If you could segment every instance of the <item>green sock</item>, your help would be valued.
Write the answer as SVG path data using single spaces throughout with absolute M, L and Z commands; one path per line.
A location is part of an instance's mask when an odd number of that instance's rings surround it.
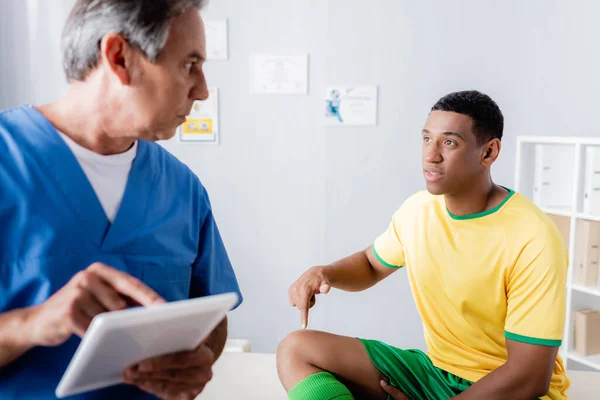
M 289 391 L 288 396 L 288 400 L 354 400 L 354 398 L 346 386 L 340 382 L 331 374 L 327 372 L 321 372 L 310 376 L 300 382 Z

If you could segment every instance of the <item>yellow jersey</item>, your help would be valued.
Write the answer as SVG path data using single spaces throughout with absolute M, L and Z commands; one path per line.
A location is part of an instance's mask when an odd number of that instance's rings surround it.
M 373 243 L 373 252 L 381 263 L 388 267 L 406 267 L 414 299 L 423 322 L 428 354 L 435 366 L 465 379 L 475 382 L 508 361 L 505 339 L 546 346 L 560 346 L 565 324 L 566 304 L 567 250 L 561 235 L 553 221 L 529 200 L 510 189 L 507 197 L 496 208 L 477 214 L 456 217 L 447 210 L 443 196 L 421 191 L 406 200 L 394 215 L 388 229 Z M 565 372 L 562 360 L 559 355 L 556 360 L 549 393 L 543 399 L 560 400 L 567 399 L 565 393 L 570 384 Z

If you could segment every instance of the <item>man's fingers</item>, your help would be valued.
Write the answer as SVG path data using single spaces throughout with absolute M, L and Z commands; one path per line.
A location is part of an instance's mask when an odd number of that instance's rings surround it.
M 306 329 L 308 325 L 308 320 L 309 310 L 316 304 L 316 294 L 327 294 L 332 287 L 326 278 L 318 276 L 311 276 L 303 279 L 304 274 L 288 291 L 288 295 L 289 303 L 299 309 L 301 313 L 301 321 L 302 329 Z
M 379 382 L 384 391 L 389 395 L 395 400 L 410 400 L 407 396 L 398 389 L 393 386 L 389 384 L 384 380 L 383 379 Z
M 302 329 L 306 329 L 308 325 L 308 316 L 310 305 L 310 301 L 311 297 L 307 295 L 304 301 L 300 304 L 302 304 L 301 310 L 300 308 L 301 314 L 301 319 Z
M 87 269 L 99 276 L 109 285 L 115 289 L 119 293 L 129 297 L 138 303 L 143 306 L 148 306 L 157 303 L 164 303 L 165 301 L 154 291 L 137 279 L 123 272 L 99 263 L 95 263 Z
M 110 286 L 97 276 L 90 274 L 95 277 L 92 279 L 92 283 L 89 288 L 98 300 L 107 310 L 112 311 L 121 310 L 126 308 L 127 304 L 125 300 Z
M 82 289 L 78 289 L 77 297 L 76 302 L 79 309 L 89 317 L 90 321 L 97 315 L 103 313 L 107 311 L 96 299 L 91 293 L 86 291 Z
M 331 288 L 330 284 L 326 283 L 320 286 L 319 290 L 321 294 L 327 294 L 329 292 Z
M 87 313 L 82 310 L 78 304 L 73 304 L 69 316 L 72 322 L 72 332 L 81 337 L 83 337 L 88 328 L 91 323 L 92 319 Z
M 113 311 L 126 308 L 127 304 L 119 295 L 115 290 L 106 283 L 95 273 L 87 271 L 83 271 L 78 274 L 76 278 L 76 286 L 80 289 L 92 294 L 96 302 L 103 308 L 102 312 L 109 311 Z M 96 312 L 90 315 L 93 317 L 99 313 L 96 307 L 92 307 Z
M 198 367 L 192 367 L 185 369 L 176 369 L 152 372 L 145 373 L 141 372 L 134 373 L 129 370 L 126 371 L 124 378 L 128 380 L 134 380 L 138 379 L 143 380 L 156 380 L 167 381 L 178 384 L 206 384 L 212 379 L 213 375 L 210 367 L 206 367 L 202 368 Z

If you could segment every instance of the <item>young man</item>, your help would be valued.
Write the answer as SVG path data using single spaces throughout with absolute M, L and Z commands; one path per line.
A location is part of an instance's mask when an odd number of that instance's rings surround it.
M 366 290 L 404 266 L 408 275 L 414 298 L 423 321 L 428 352 L 398 349 L 384 343 L 307 330 L 291 333 L 278 348 L 278 372 L 290 398 L 312 400 L 365 398 L 378 400 L 387 398 L 420 400 L 467 399 L 565 399 L 569 382 L 558 354 L 564 328 L 567 258 L 565 245 L 556 227 L 542 211 L 519 194 L 493 183 L 489 170 L 500 153 L 503 122 L 501 111 L 492 99 L 476 91 L 450 93 L 434 105 L 422 131 L 422 167 L 427 189 L 407 199 L 393 217 L 388 229 L 367 249 L 328 265 L 310 268 L 289 288 L 290 303 L 301 310 L 303 328 L 307 326 L 308 310 L 314 303 L 314 295 L 327 293 L 332 287 L 348 291 Z

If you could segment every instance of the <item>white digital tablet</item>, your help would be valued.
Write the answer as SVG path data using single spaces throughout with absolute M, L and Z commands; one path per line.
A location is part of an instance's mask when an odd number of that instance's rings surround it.
M 146 359 L 176 352 L 193 350 L 206 338 L 238 301 L 238 296 L 235 292 L 193 299 L 179 301 L 148 307 L 140 307 L 100 314 L 94 318 L 56 389 L 56 397 L 61 398 L 121 383 L 122 375 L 126 368 Z

